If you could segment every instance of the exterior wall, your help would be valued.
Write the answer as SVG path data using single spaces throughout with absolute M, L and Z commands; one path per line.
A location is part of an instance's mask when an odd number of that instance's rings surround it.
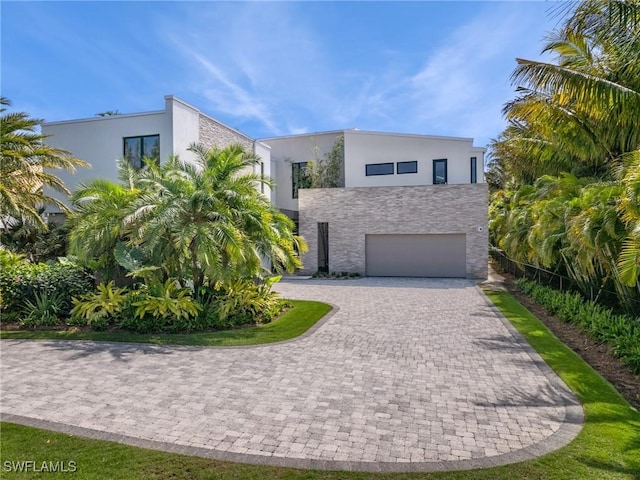
M 392 134 L 347 130 L 345 134 L 345 187 L 432 185 L 433 181 L 433 160 L 447 158 L 448 184 L 470 184 L 470 157 L 477 157 L 477 183 L 484 183 L 483 166 L 484 149 L 473 147 L 473 139 L 416 135 Z M 395 171 L 395 162 L 417 161 L 419 171 L 414 174 L 402 174 L 366 176 L 366 164 L 386 163 L 393 162 Z
M 171 127 L 171 133 L 173 141 L 173 147 L 170 154 L 178 155 L 182 161 L 193 161 L 195 156 L 192 152 L 188 151 L 189 146 L 193 143 L 198 141 L 200 116 L 199 111 L 190 105 L 172 96 L 165 96 L 166 108 L 166 113 L 169 119 Z M 167 156 L 161 156 L 161 161 L 166 160 Z
M 272 174 L 271 165 L 271 152 L 269 147 L 265 144 L 256 141 L 253 145 L 253 152 L 261 158 L 261 164 L 255 166 L 254 169 L 254 173 L 260 175 L 261 173 L 261 166 L 262 164 L 262 172 L 266 179 L 270 179 Z M 265 196 L 272 202 L 273 190 L 266 185 L 262 189 Z
M 170 119 L 164 111 L 139 114 L 102 117 L 91 119 L 46 123 L 42 127 L 42 132 L 50 137 L 46 139 L 48 145 L 69 151 L 76 157 L 84 160 L 91 164 L 92 168 L 79 168 L 74 175 L 63 171 L 57 173 L 69 190 L 74 191 L 80 183 L 88 182 L 95 179 L 104 178 L 117 179 L 116 160 L 123 156 L 123 137 L 160 134 L 160 159 L 166 158 L 173 150 L 173 142 Z M 54 192 L 47 192 L 64 201 L 63 196 Z M 54 213 L 58 211 L 55 207 L 50 207 L 50 211 Z
M 219 148 L 223 148 L 233 144 L 240 144 L 250 152 L 253 148 L 253 140 L 245 135 L 217 121 L 206 115 L 199 113 L 199 141 L 207 147 L 210 148 L 214 146 Z
M 363 188 L 317 189 L 302 189 L 299 196 L 300 214 L 300 232 L 309 244 L 309 252 L 302 257 L 304 267 L 301 273 L 309 274 L 317 271 L 317 222 L 328 222 L 329 234 L 329 270 L 365 273 L 365 234 L 416 234 L 457 233 L 466 235 L 466 269 L 468 278 L 486 279 L 487 275 L 488 255 L 487 211 L 488 201 L 488 191 L 486 183 L 485 184 L 451 185 Z
M 271 147 L 271 158 L 276 166 L 274 179 L 276 184 L 274 202 L 281 210 L 298 211 L 298 199 L 292 198 L 292 162 L 305 162 L 313 160 L 318 157 L 322 158 L 324 154 L 330 151 L 339 135 L 344 132 L 341 131 L 323 133 L 264 139 L 260 141 Z
M 85 183 L 98 178 L 117 180 L 116 161 L 123 156 L 123 137 L 160 134 L 160 162 L 164 161 L 172 154 L 178 154 L 182 160 L 189 161 L 194 160 L 194 155 L 187 149 L 193 142 L 201 142 L 208 146 L 225 147 L 234 143 L 239 143 L 249 151 L 257 153 L 265 164 L 265 176 L 270 176 L 271 172 L 270 151 L 267 145 L 254 146 L 254 141 L 245 135 L 203 114 L 196 108 L 169 94 L 165 99 L 165 110 L 161 111 L 46 123 L 42 127 L 43 133 L 50 136 L 47 140 L 48 145 L 69 151 L 76 157 L 91 163 L 92 169 L 78 169 L 75 174 L 64 172 L 58 174 L 69 190 L 74 191 L 80 183 Z M 64 197 L 56 192 L 46 192 L 64 201 Z M 49 213 L 55 213 L 59 210 L 54 207 L 48 207 Z M 272 192 L 267 188 L 264 193 L 270 198 Z

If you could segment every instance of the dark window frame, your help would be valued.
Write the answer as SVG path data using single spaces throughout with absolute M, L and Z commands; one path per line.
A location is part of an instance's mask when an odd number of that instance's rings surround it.
M 403 174 L 414 174 L 418 173 L 418 162 L 414 160 L 415 161 L 407 161 L 397 162 L 396 165 L 396 173 L 400 175 Z M 415 167 L 408 171 L 401 171 L 401 165 L 406 166 L 410 166 Z
M 261 181 L 260 185 L 261 193 L 263 193 L 264 195 L 265 189 L 265 183 L 264 185 L 265 177 L 265 166 L 264 162 L 260 162 L 260 173 Z
M 392 175 L 394 174 L 394 163 L 392 162 L 383 162 L 385 163 L 366 164 L 365 167 L 365 175 L 368 176 Z M 383 166 L 389 166 L 391 171 L 379 173 L 375 173 L 373 172 L 374 168 L 370 169 L 370 167 L 380 167 Z
M 301 188 L 309 188 L 308 181 L 304 173 L 306 169 L 308 162 L 292 162 L 292 198 L 297 200 L 298 196 L 298 190 Z
M 474 184 L 477 183 L 477 157 L 471 157 L 470 160 L 470 183 Z
M 137 158 L 135 159 L 136 161 L 131 160 L 132 166 L 135 168 L 139 169 L 144 166 L 143 159 L 148 158 L 158 163 L 160 158 L 160 134 L 153 134 L 151 135 L 143 135 L 123 137 L 123 157 L 127 159 L 127 141 L 135 139 L 139 140 L 140 144 L 139 149 L 139 164 Z M 145 139 L 149 139 L 152 138 L 157 138 L 157 150 L 158 148 L 157 156 L 153 156 L 145 155 Z
M 449 183 L 448 182 L 448 163 L 446 158 L 439 159 L 433 159 L 433 185 L 445 184 Z M 444 164 L 444 181 L 437 181 L 437 177 L 436 172 L 438 164 Z

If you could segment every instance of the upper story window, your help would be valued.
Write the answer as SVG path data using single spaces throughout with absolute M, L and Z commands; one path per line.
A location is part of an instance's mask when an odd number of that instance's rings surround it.
M 418 165 L 417 161 L 406 161 L 404 162 L 397 162 L 396 166 L 396 170 L 397 174 L 409 174 L 418 172 Z
M 448 180 L 447 179 L 447 159 L 433 159 L 433 184 L 446 184 Z
M 260 176 L 261 180 L 260 187 L 261 193 L 264 193 L 265 191 L 265 183 L 264 185 L 265 177 L 265 166 L 264 162 L 261 162 L 260 165 Z
M 307 162 L 297 162 L 292 164 L 292 198 L 298 198 L 298 190 L 301 188 L 309 188 L 311 185 L 310 179 L 307 172 Z
M 123 140 L 124 150 L 123 154 L 125 159 L 129 160 L 134 168 L 141 168 L 143 165 L 143 159 L 148 158 L 158 163 L 160 154 L 159 135 L 150 135 L 148 136 L 126 137 Z
M 477 183 L 477 157 L 471 157 L 470 160 L 470 182 L 473 183 Z
M 394 175 L 394 163 L 379 163 L 377 164 L 366 164 L 366 176 L 385 175 Z

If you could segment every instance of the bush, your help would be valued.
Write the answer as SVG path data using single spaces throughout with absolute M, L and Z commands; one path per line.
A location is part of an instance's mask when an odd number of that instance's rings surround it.
M 194 320 L 203 307 L 189 295 L 189 290 L 180 288 L 174 280 L 168 280 L 163 284 L 158 284 L 132 291 L 128 295 L 127 307 L 124 311 L 125 315 L 120 326 L 125 329 L 137 332 L 167 332 L 190 331 L 196 329 L 197 324 Z
M 36 295 L 45 295 L 49 298 L 58 298 L 60 302 L 59 316 L 67 317 L 72 307 L 72 298 L 80 296 L 93 289 L 93 278 L 81 267 L 69 261 L 62 260 L 52 264 L 39 263 L 34 264 L 24 261 L 0 270 L 0 297 L 2 301 L 1 307 L 3 311 L 12 314 L 19 311 L 28 302 L 36 304 Z
M 110 323 L 114 323 L 119 319 L 119 315 L 125 307 L 126 296 L 126 289 L 122 288 L 115 288 L 112 281 L 106 284 L 102 283 L 97 287 L 97 292 L 90 292 L 83 295 L 79 298 L 73 297 L 73 303 L 74 307 L 71 311 L 71 318 L 68 323 L 72 325 L 88 325 L 97 330 L 105 329 Z
M 635 373 L 640 375 L 640 318 L 626 315 L 616 314 L 611 310 L 599 304 L 585 299 L 577 293 L 562 292 L 526 279 L 522 278 L 515 281 L 518 288 L 524 293 L 532 297 L 534 301 L 544 306 L 549 314 L 555 315 L 563 321 L 577 325 L 596 340 L 610 345 L 615 355 Z
M 215 312 L 212 327 L 218 329 L 226 329 L 258 324 L 269 323 L 281 312 L 285 305 L 284 301 L 279 298 L 279 294 L 271 290 L 272 285 L 280 280 L 281 276 L 275 276 L 258 285 L 252 280 L 242 279 L 226 282 L 218 282 L 214 288 L 208 306 L 211 312 Z
M 56 325 L 60 323 L 59 313 L 61 312 L 62 298 L 59 293 L 54 294 L 50 294 L 46 292 L 36 292 L 34 296 L 34 301 L 26 300 L 22 308 L 23 315 L 20 324 L 26 327 L 35 327 Z

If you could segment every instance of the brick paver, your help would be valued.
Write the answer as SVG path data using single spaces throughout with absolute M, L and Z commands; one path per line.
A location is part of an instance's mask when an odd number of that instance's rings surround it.
M 338 307 L 328 320 L 304 337 L 284 343 L 244 348 L 161 347 L 148 345 L 57 341 L 2 341 L 0 409 L 5 420 L 167 450 L 238 461 L 307 467 L 375 471 L 447 470 L 510 463 L 545 453 L 568 443 L 582 427 L 582 409 L 568 389 L 489 304 L 475 284 L 462 280 L 396 279 L 369 278 L 346 281 L 289 280 L 277 285 L 285 297 L 323 300 Z

